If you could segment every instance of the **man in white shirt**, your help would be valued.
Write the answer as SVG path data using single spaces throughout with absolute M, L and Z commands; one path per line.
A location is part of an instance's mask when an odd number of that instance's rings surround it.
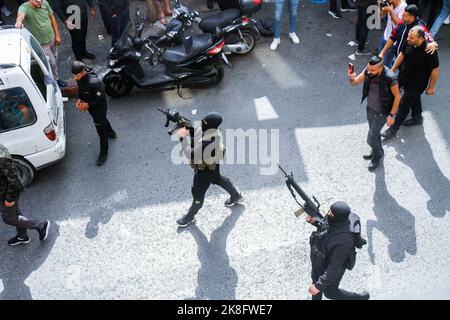
M 382 19 L 387 15 L 387 22 L 386 27 L 382 36 L 380 43 L 380 52 L 383 48 L 390 37 L 392 31 L 399 22 L 401 22 L 403 14 L 407 5 L 406 0 L 387 0 L 388 5 L 381 6 L 381 0 L 377 0 L 380 6 L 380 15 Z M 393 64 L 395 56 L 394 52 L 392 49 L 385 53 L 383 59 L 385 65 L 390 68 Z

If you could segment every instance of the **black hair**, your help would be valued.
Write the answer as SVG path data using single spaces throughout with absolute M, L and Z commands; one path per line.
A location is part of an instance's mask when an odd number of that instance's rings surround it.
M 416 6 L 417 5 L 411 4 L 407 6 L 406 5 L 405 11 L 407 12 L 416 18 L 417 18 L 418 14 L 418 7 Z
M 425 34 L 426 36 L 425 32 L 422 27 L 418 26 L 414 26 L 411 30 L 412 31 L 418 32 L 417 33 L 419 37 L 419 38 L 424 39 L 425 39 Z
M 83 62 L 79 61 L 74 61 L 71 66 L 71 71 L 73 74 L 77 74 L 85 70 L 86 68 L 85 64 Z
M 369 61 L 369 65 L 373 65 L 371 66 L 377 65 L 383 61 L 382 58 L 381 58 L 378 56 L 372 56 L 370 60 Z

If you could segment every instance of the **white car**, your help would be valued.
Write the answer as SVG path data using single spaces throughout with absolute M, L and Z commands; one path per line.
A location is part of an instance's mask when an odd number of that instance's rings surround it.
M 16 162 L 21 179 L 25 186 L 30 184 L 34 176 L 35 171 L 43 168 L 63 158 L 65 154 L 66 144 L 64 107 L 61 92 L 52 75 L 47 57 L 36 39 L 25 29 L 16 29 L 12 27 L 0 27 L 0 142 L 6 146 Z

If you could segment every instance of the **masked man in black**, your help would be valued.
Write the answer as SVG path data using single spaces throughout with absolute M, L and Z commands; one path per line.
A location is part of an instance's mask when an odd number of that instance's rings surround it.
M 203 205 L 205 195 L 210 185 L 215 184 L 223 188 L 230 194 L 230 198 L 225 202 L 225 206 L 230 207 L 242 201 L 243 197 L 236 189 L 230 180 L 220 174 L 219 162 L 223 159 L 224 149 L 221 143 L 221 137 L 218 128 L 222 121 L 222 116 L 214 111 L 205 115 L 201 121 L 201 125 L 194 129 L 181 128 L 176 132 L 181 142 L 184 154 L 189 160 L 191 166 L 194 170 L 194 177 L 192 189 L 193 202 L 187 214 L 177 220 L 178 227 L 185 227 L 194 222 L 195 222 L 195 216 Z M 189 134 L 190 136 L 190 144 L 185 137 Z
M 99 166 L 103 165 L 107 159 L 109 146 L 108 139 L 116 139 L 117 135 L 112 128 L 107 116 L 107 102 L 106 97 L 102 83 L 94 73 L 84 65 L 84 63 L 76 60 L 72 65 L 71 70 L 78 85 L 79 93 L 79 98 L 76 103 L 76 106 L 79 111 L 83 112 L 87 110 L 93 118 L 96 129 L 100 139 L 100 154 L 96 163 Z
M 333 204 L 327 214 L 325 222 L 321 224 L 308 215 L 306 221 L 317 227 L 317 231 L 313 232 L 310 238 L 311 251 L 312 275 L 311 273 L 313 284 L 308 288 L 313 300 L 321 300 L 323 293 L 328 299 L 349 300 L 368 300 L 370 296 L 366 291 L 360 294 L 339 289 L 339 285 L 346 269 L 352 270 L 356 261 L 356 256 L 355 247 L 360 248 L 367 242 L 360 236 L 360 221 L 358 216 L 350 211 L 350 207 L 344 202 L 340 201 Z

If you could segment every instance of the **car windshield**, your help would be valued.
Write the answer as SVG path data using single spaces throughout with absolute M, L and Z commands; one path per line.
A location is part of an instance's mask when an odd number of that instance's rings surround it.
M 7 131 L 31 125 L 36 122 L 36 115 L 31 103 L 23 88 L 9 88 L 11 89 L 0 90 L 0 132 Z

